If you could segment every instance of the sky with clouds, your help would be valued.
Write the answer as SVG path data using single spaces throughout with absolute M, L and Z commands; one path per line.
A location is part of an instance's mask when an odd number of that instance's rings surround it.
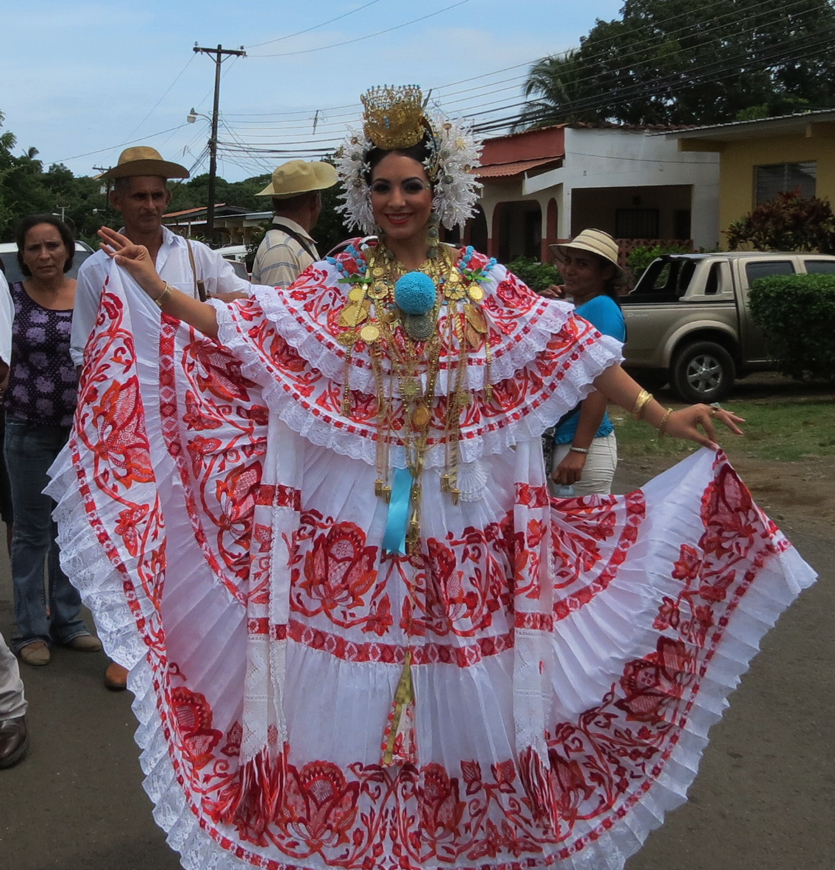
M 417 83 L 446 111 L 480 118 L 509 115 L 520 100 L 527 69 L 536 59 L 575 47 L 597 20 L 617 18 L 623 0 L 425 0 L 420 4 L 398 0 L 313 0 L 306 2 L 235 2 L 231 0 L 145 0 L 128 4 L 33 0 L 4 4 L 0 58 L 0 111 L 4 115 L 3 129 L 17 136 L 17 154 L 34 145 L 45 165 L 61 161 L 77 175 L 95 174 L 95 167 L 114 165 L 123 146 L 146 143 L 198 173 L 208 171 L 206 152 L 215 73 L 214 59 L 193 51 L 193 45 L 246 50 L 246 58 L 228 58 L 221 67 L 219 175 L 233 181 L 270 170 L 284 160 L 332 147 L 359 117 L 359 94 L 375 84 Z M 192 125 L 185 120 L 192 107 L 199 115 Z

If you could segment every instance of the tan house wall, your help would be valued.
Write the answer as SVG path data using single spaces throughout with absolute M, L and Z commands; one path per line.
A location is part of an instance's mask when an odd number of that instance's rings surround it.
M 808 138 L 796 135 L 769 139 L 752 139 L 723 143 L 720 166 L 720 228 L 725 231 L 733 220 L 737 220 L 749 213 L 755 206 L 755 167 L 763 165 L 812 161 L 817 163 L 816 196 L 835 202 L 835 138 L 819 135 Z

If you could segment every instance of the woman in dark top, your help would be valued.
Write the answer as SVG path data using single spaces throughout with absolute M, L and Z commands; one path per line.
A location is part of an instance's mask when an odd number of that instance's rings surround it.
M 25 663 L 36 666 L 50 663 L 50 645 L 56 641 L 76 650 L 93 651 L 101 649 L 100 641 L 89 633 L 80 615 L 80 596 L 59 566 L 52 500 L 41 492 L 48 482 L 47 470 L 68 438 L 76 403 L 77 376 L 68 351 L 76 282 L 65 274 L 73 264 L 74 240 L 65 223 L 50 215 L 33 215 L 22 220 L 17 232 L 18 258 L 25 280 L 10 287 L 15 310 L 10 378 L 5 398 L 6 422 L 5 457 L 10 479 L 14 516 L 12 563 L 16 626 L 11 645 Z M 45 591 L 44 562 L 46 558 L 48 583 Z

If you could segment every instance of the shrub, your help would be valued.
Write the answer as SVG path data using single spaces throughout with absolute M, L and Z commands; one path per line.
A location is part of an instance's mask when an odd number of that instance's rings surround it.
M 749 245 L 756 250 L 835 252 L 835 216 L 828 201 L 815 197 L 800 197 L 799 190 L 781 193 L 757 207 L 745 217 L 732 223 L 726 233 L 730 250 L 736 250 L 742 245 Z
M 530 257 L 519 257 L 506 264 L 508 269 L 529 287 L 537 292 L 541 292 L 553 284 L 562 284 L 562 278 L 556 267 L 552 264 L 539 262 Z
M 831 383 L 835 378 L 835 275 L 807 275 L 775 276 L 756 280 L 752 283 L 749 294 L 750 311 L 754 322 L 763 329 L 770 355 L 776 362 L 781 373 L 796 379 L 819 378 Z
M 634 284 L 638 281 L 648 266 L 657 258 L 665 254 L 682 253 L 692 253 L 692 249 L 686 246 L 674 245 L 655 245 L 650 247 L 644 246 L 640 246 L 633 249 L 628 258 L 627 264 L 632 274 Z

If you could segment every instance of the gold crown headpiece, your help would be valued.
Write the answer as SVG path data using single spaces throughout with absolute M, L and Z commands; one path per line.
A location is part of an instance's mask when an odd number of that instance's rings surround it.
M 425 113 L 425 102 L 420 87 L 413 85 L 383 86 L 370 89 L 361 98 L 364 108 L 364 131 L 366 136 L 375 146 L 385 150 L 393 150 L 410 147 L 420 142 L 429 126 Z

